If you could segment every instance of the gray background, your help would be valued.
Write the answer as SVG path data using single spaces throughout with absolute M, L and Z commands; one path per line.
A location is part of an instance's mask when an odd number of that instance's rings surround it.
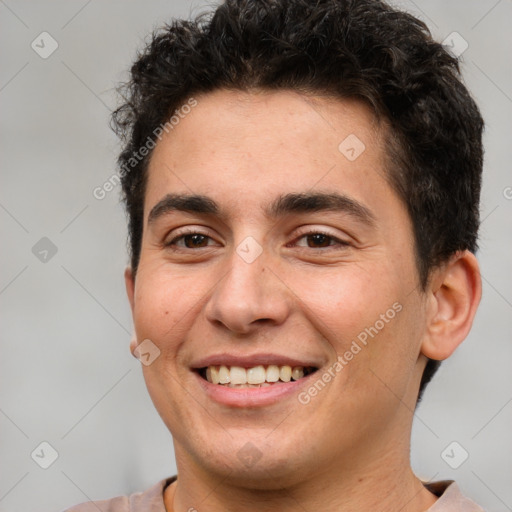
M 206 3 L 198 1 L 42 1 L 0 0 L 0 89 L 2 186 L 0 190 L 1 267 L 0 280 L 1 335 L 0 376 L 0 511 L 56 511 L 80 502 L 141 490 L 176 472 L 171 438 L 149 400 L 138 363 L 127 350 L 132 329 L 122 274 L 127 261 L 125 221 L 117 187 L 102 200 L 94 199 L 93 190 L 112 177 L 118 143 L 108 127 L 108 114 L 115 101 L 113 87 L 124 75 L 148 32 L 174 16 L 185 17 L 203 10 Z M 405 1 L 398 4 L 426 21 L 439 41 L 456 30 L 470 45 L 462 56 L 464 76 L 487 121 L 480 258 L 484 283 L 483 300 L 470 337 L 440 371 L 419 408 L 413 432 L 412 461 L 417 474 L 424 479 L 456 479 L 464 491 L 491 511 L 512 510 L 512 322 L 511 243 L 512 227 L 511 122 L 512 114 L 511 37 L 512 4 L 511 0 L 433 1 L 415 2 Z M 45 440 L 57 450 L 59 458 L 46 470 L 35 463 L 30 454 Z M 60 46 L 45 60 L 30 47 L 43 30 L 49 32 Z M 440 455 L 453 440 L 459 444 L 448 449 L 452 466 L 468 452 L 468 460 L 453 470 Z M 31 250 L 42 237 L 48 237 L 58 250 L 44 257 L 45 242 Z M 44 449 L 39 462 L 49 461 L 49 451 Z

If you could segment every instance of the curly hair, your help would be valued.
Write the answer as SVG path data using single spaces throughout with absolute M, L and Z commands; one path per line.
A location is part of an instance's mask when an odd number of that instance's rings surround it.
M 292 90 L 313 94 L 324 93 L 337 98 L 355 98 L 367 104 L 387 128 L 387 176 L 391 185 L 407 207 L 412 222 L 420 284 L 425 290 L 431 270 L 462 250 L 476 251 L 479 222 L 479 203 L 483 157 L 482 138 L 483 120 L 477 107 L 461 80 L 458 60 L 433 39 L 425 24 L 408 13 L 396 10 L 380 0 L 227 0 L 210 12 L 201 14 L 193 20 L 176 20 L 157 31 L 131 68 L 131 79 L 120 88 L 124 103 L 112 114 L 112 126 L 125 143 L 118 162 L 129 227 L 129 243 L 132 271 L 136 274 L 141 248 L 145 187 L 151 150 L 139 158 L 139 149 L 155 139 L 155 133 L 191 96 L 223 88 L 248 91 L 253 88 L 269 90 Z M 438 367 L 439 361 L 429 360 L 423 373 L 418 400 Z

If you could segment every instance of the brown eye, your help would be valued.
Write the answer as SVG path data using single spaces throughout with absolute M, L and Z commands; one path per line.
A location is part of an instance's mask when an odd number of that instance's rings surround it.
M 333 237 L 320 233 L 306 235 L 308 247 L 313 248 L 317 248 L 326 247 L 330 246 Z
M 312 231 L 304 233 L 295 240 L 294 245 L 303 249 L 326 249 L 330 250 L 339 249 L 345 249 L 350 245 L 348 242 L 344 241 L 329 233 L 320 231 Z
M 190 248 L 206 247 L 208 244 L 208 237 L 204 235 L 200 234 L 190 234 L 181 237 L 183 240 L 185 247 Z
M 212 245 L 216 245 L 214 239 L 207 235 L 202 233 L 193 231 L 189 231 L 178 235 L 168 242 L 164 244 L 167 247 L 174 250 L 197 249 L 211 247 Z

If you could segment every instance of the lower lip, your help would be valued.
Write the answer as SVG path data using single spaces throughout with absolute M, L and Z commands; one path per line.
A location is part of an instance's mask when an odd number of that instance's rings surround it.
M 267 406 L 287 398 L 292 395 L 298 395 L 299 391 L 309 380 L 309 379 L 315 372 L 296 381 L 291 381 L 287 383 L 274 384 L 270 386 L 255 388 L 231 388 L 227 386 L 215 384 L 211 383 L 204 379 L 196 372 L 194 372 L 198 380 L 200 385 L 210 399 L 221 404 L 233 407 L 245 408 Z

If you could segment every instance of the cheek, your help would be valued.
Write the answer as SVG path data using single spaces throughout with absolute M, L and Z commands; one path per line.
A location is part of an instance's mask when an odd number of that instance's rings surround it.
M 401 393 L 402 389 L 414 367 L 419 346 L 415 341 L 419 328 L 417 320 L 417 305 L 405 278 L 401 278 L 393 267 L 380 264 L 371 270 L 358 268 L 354 266 L 340 267 L 322 275 L 303 273 L 299 278 L 295 278 L 294 292 L 303 304 L 303 312 L 329 342 L 333 349 L 333 357 L 341 356 L 344 360 L 343 379 L 338 379 L 339 385 L 356 393 L 371 393 L 376 395 L 386 390 L 379 378 Z
M 399 292 L 387 272 L 381 269 L 381 278 L 374 278 L 377 273 L 362 270 L 356 266 L 333 268 L 329 272 L 304 274 L 293 279 L 293 290 L 305 306 L 304 310 L 309 312 L 312 322 L 317 319 L 320 329 L 323 324 L 327 336 L 333 337 L 342 346 L 338 348 L 343 349 L 345 344 L 356 338 L 360 333 L 380 320 L 380 315 L 386 313 L 399 298 Z
M 158 345 L 164 340 L 168 343 L 173 339 L 178 339 L 181 332 L 187 329 L 189 320 L 192 316 L 194 305 L 200 302 L 200 290 L 194 289 L 189 282 L 179 276 L 173 275 L 161 268 L 141 268 L 136 282 L 135 291 L 134 320 L 138 341 L 148 338 Z

